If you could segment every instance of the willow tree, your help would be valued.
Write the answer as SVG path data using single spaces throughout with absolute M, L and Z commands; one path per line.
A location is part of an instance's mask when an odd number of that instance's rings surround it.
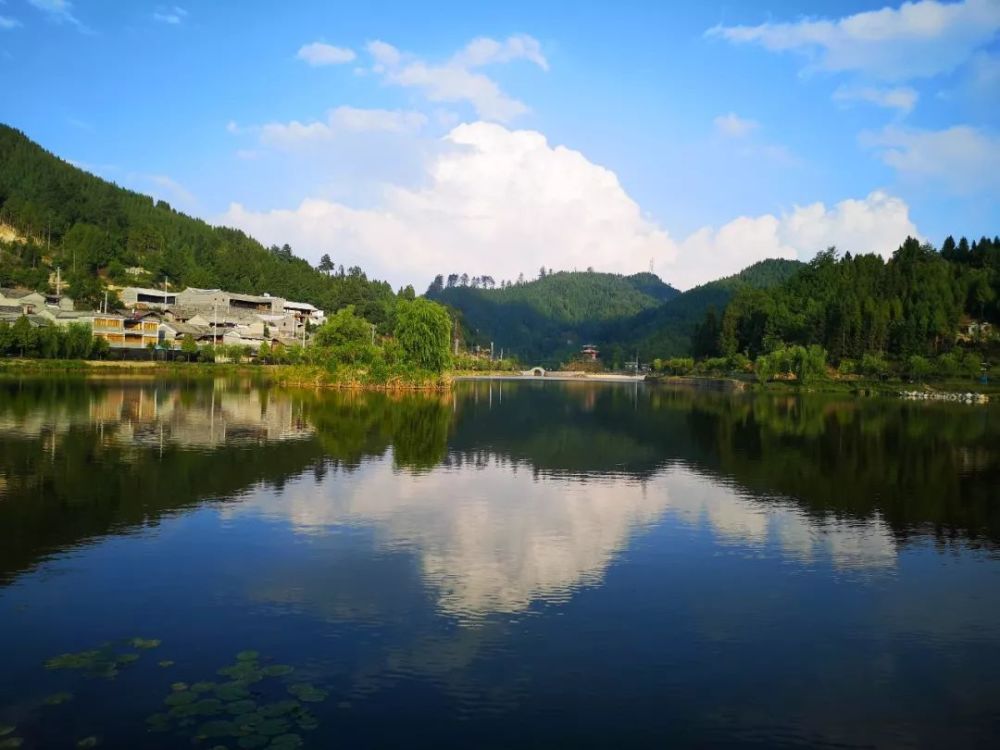
M 419 368 L 436 372 L 440 372 L 446 368 L 449 362 L 449 341 L 451 329 L 451 321 L 449 315 L 443 306 L 420 297 L 414 300 L 400 302 L 397 311 L 395 336 L 403 350 L 405 361 Z

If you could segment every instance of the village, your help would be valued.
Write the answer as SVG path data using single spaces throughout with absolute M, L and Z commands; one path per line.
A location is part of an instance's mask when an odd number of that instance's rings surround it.
M 94 338 L 104 340 L 112 352 L 122 359 L 144 358 L 159 352 L 181 352 L 184 346 L 240 347 L 249 353 L 257 354 L 265 344 L 270 350 L 276 347 L 307 346 L 313 330 L 325 321 L 325 312 L 309 303 L 291 301 L 268 294 L 256 295 L 235 293 L 222 290 L 188 287 L 181 291 L 138 287 L 124 287 L 117 292 L 122 306 L 117 310 L 104 303 L 101 310 L 76 310 L 74 300 L 61 293 L 47 294 L 26 289 L 0 288 L 0 320 L 12 324 L 24 316 L 32 327 L 82 325 L 90 326 Z

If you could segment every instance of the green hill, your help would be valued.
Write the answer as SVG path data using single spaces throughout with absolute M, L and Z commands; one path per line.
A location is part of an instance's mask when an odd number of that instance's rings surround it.
M 806 266 L 802 262 L 790 260 L 770 259 L 753 264 L 737 274 L 710 282 L 682 293 L 653 309 L 642 312 L 631 318 L 616 321 L 604 328 L 599 338 L 608 358 L 631 356 L 638 350 L 640 359 L 647 361 L 655 357 L 664 358 L 691 355 L 694 334 L 709 310 L 714 308 L 720 317 L 728 302 L 741 289 L 770 289 L 783 283 Z
M 428 289 L 427 296 L 450 307 L 458 313 L 469 343 L 487 346 L 492 341 L 496 347 L 514 352 L 523 360 L 551 359 L 566 356 L 591 339 L 597 337 L 609 321 L 632 317 L 646 310 L 650 310 L 681 294 L 652 273 L 642 273 L 629 276 L 587 271 L 583 272 L 553 272 L 532 281 L 489 288 L 456 285 L 443 287 L 441 276 Z
M 468 344 L 489 345 L 490 341 L 527 361 L 550 361 L 568 358 L 584 343 L 598 343 L 608 364 L 633 357 L 637 349 L 642 360 L 691 354 L 692 336 L 708 310 L 714 307 L 720 314 L 737 291 L 744 288 L 767 289 L 782 283 L 803 267 L 799 261 L 775 260 L 761 261 L 733 276 L 717 280 L 682 293 L 649 272 L 628 276 L 590 272 L 557 272 L 529 282 L 489 289 L 456 285 L 445 287 L 438 278 L 428 291 L 428 296 L 451 307 L 462 322 Z
M 189 286 L 227 289 L 234 292 L 268 293 L 314 304 L 329 311 L 353 303 L 367 319 L 383 325 L 391 314 L 396 297 L 387 283 L 369 280 L 359 267 L 324 274 L 293 254 L 289 246 L 267 248 L 239 230 L 213 226 L 172 209 L 168 203 L 115 185 L 90 174 L 49 153 L 15 129 L 0 124 L 0 225 L 12 229 L 19 238 L 0 243 L 0 286 L 20 285 L 44 291 L 49 285 L 49 274 L 59 265 L 70 292 L 82 305 L 97 305 L 106 283 L 160 285 L 166 276 L 174 289 Z M 138 277 L 126 273 L 127 268 L 146 269 Z

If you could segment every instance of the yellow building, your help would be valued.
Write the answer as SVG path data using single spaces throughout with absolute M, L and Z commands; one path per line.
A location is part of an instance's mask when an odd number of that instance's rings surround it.
M 105 339 L 112 348 L 126 348 L 141 349 L 150 344 L 155 345 L 159 343 L 159 320 L 151 314 L 138 313 L 126 316 L 106 313 L 98 313 L 94 315 L 93 330 L 94 337 Z

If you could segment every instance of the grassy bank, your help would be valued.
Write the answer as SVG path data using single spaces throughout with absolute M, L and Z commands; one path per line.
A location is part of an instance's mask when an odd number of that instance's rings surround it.
M 647 383 L 707 388 L 718 390 L 740 390 L 782 393 L 800 393 L 805 392 L 865 395 L 887 395 L 896 396 L 903 391 L 919 391 L 949 393 L 973 393 L 1000 396 L 1000 380 L 984 384 L 976 380 L 958 378 L 934 380 L 927 382 L 913 382 L 898 378 L 882 380 L 853 377 L 816 379 L 804 384 L 791 380 L 772 380 L 764 384 L 749 376 L 717 377 L 693 375 L 680 376 L 672 375 L 651 375 L 646 378 Z
M 441 374 L 409 369 L 364 368 L 343 366 L 332 370 L 317 366 L 303 365 L 267 365 L 230 363 L 74 360 L 42 359 L 0 359 L 0 375 L 11 376 L 38 375 L 64 375 L 92 379 L 147 379 L 180 378 L 184 379 L 211 378 L 237 375 L 254 377 L 281 385 L 304 387 L 385 390 L 441 390 L 450 387 L 451 376 L 445 372 Z

